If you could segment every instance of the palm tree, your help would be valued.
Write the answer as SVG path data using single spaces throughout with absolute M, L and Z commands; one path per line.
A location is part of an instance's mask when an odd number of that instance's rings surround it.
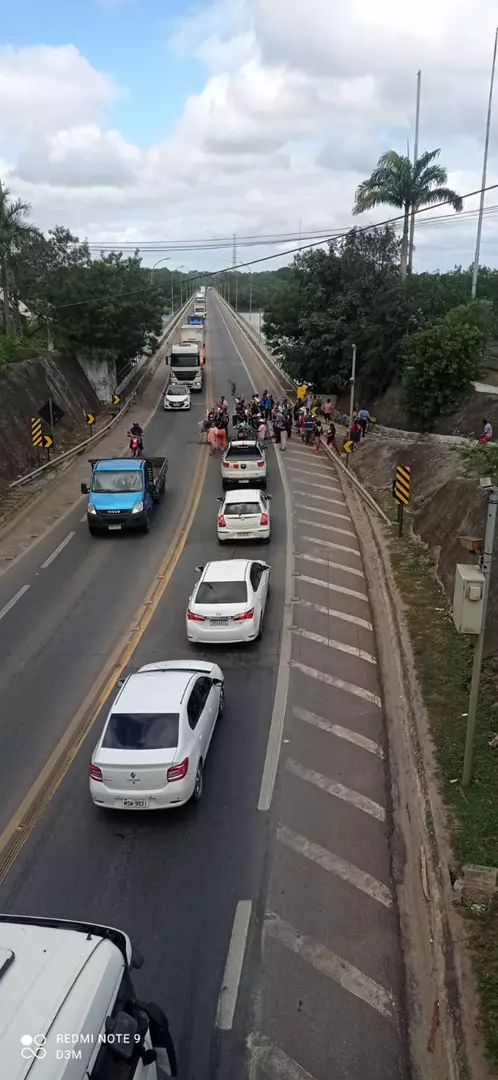
M 16 295 L 15 283 L 13 279 L 15 251 L 20 239 L 28 234 L 33 234 L 37 232 L 36 228 L 25 220 L 31 210 L 31 206 L 21 200 L 13 201 L 9 190 L 0 183 L 0 271 L 1 287 L 3 294 L 3 314 L 4 332 L 7 337 L 12 335 L 11 285 Z
M 400 209 L 404 212 L 400 267 L 401 280 L 405 280 L 407 271 L 410 215 L 421 207 L 443 202 L 449 203 L 457 213 L 463 208 L 463 200 L 456 192 L 445 186 L 447 182 L 447 171 L 443 166 L 434 163 L 440 153 L 439 149 L 423 153 L 413 164 L 407 156 L 400 155 L 394 151 L 389 151 L 381 156 L 376 167 L 369 178 L 360 184 L 356 192 L 353 214 L 357 215 L 378 205 L 386 204 Z

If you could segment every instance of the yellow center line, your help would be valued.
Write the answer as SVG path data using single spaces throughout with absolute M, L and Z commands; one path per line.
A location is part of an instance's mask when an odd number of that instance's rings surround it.
M 146 596 L 95 682 L 33 783 L 0 836 L 0 884 L 4 880 L 64 778 L 83 743 L 133 655 L 152 619 L 171 579 L 184 549 L 198 508 L 208 467 L 208 458 L 205 446 L 201 446 L 199 452 L 188 499 L 179 523 Z M 212 380 L 211 363 L 206 363 L 206 401 L 212 400 Z M 209 341 L 209 329 L 206 336 Z

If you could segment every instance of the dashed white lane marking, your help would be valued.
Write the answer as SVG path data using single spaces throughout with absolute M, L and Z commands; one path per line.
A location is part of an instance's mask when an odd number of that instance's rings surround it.
M 289 758 L 286 761 L 286 769 L 294 775 L 321 789 L 381 822 L 385 822 L 385 811 L 382 806 L 369 798 L 337 781 L 330 778 Z
M 323 559 L 319 557 L 310 555 L 306 553 L 295 552 L 295 558 L 299 558 L 320 565 L 326 566 L 330 568 L 349 573 L 362 578 L 365 576 L 362 570 L 350 567 L 344 564 L 333 562 L 328 559 Z M 305 537 L 304 539 L 309 539 Z
M 323 496 L 315 494 L 307 490 L 306 491 L 295 488 L 293 490 L 293 494 L 297 496 L 304 496 L 324 502 L 335 505 L 343 507 L 346 505 L 344 500 L 334 499 L 327 496 Z
M 382 703 L 380 697 L 365 689 L 356 685 L 337 678 L 329 674 L 303 664 L 297 661 L 291 661 L 291 666 L 309 677 L 369 702 L 379 708 L 382 708 Z
M 233 1023 L 246 946 L 248 932 L 252 906 L 252 902 L 248 900 L 241 900 L 237 904 L 222 985 L 218 1002 L 217 1017 L 217 1025 L 220 1030 L 231 1030 Z
M 351 522 L 351 516 L 347 514 L 342 514 L 319 507 L 307 504 L 297 503 L 296 501 L 295 505 L 297 509 L 308 511 L 315 513 L 320 514 L 350 522 Z M 349 535 L 355 535 L 353 532 Z
M 0 620 L 10 611 L 21 597 L 27 592 L 31 585 L 25 585 L 18 590 L 18 591 L 6 604 L 0 611 Z
M 304 476 L 308 478 L 311 476 L 317 476 L 330 481 L 336 478 L 332 472 L 321 472 L 315 469 L 308 470 L 304 470 L 297 468 L 293 465 L 288 466 L 288 471 L 295 474 Z M 321 484 L 311 484 L 315 487 L 320 487 L 323 491 L 323 483 Z M 336 490 L 340 491 L 339 487 L 335 484 Z M 331 487 L 335 485 L 331 484 Z
M 306 484 L 307 488 L 314 488 L 319 489 L 322 493 L 325 489 L 334 493 L 342 496 L 342 492 L 341 488 L 333 484 L 329 484 L 326 489 L 323 482 L 319 483 L 314 483 L 308 479 L 308 475 L 306 472 L 305 474 L 307 482 Z M 297 483 L 303 483 L 302 479 L 294 481 Z M 299 472 L 302 470 L 291 470 L 295 472 Z M 287 471 L 291 471 L 290 469 Z
M 299 574 L 295 574 L 295 580 L 318 586 L 336 592 L 364 601 L 368 602 L 368 596 L 365 594 L 348 588 L 344 586 L 340 586 L 333 583 L 305 575 Z
M 331 531 L 346 536 L 356 538 L 356 532 L 339 528 L 331 525 L 299 518 L 297 520 L 299 524 L 321 529 L 327 531 Z
M 87 520 L 88 516 L 86 512 L 85 513 L 81 519 L 80 518 L 80 523 L 84 523 L 88 521 Z
M 356 647 L 301 628 L 296 626 L 292 626 L 292 633 L 314 642 L 353 656 L 358 659 L 361 659 L 373 665 L 377 664 L 376 658 L 371 654 Z
M 322 539 L 317 537 L 307 535 L 303 535 L 302 539 L 313 544 L 326 548 L 329 550 L 341 551 L 361 558 L 361 553 L 358 549 L 328 541 Z M 364 577 L 363 572 L 360 576 Z
M 48 568 L 51 564 L 57 557 L 67 545 L 75 535 L 75 531 L 71 531 L 65 538 L 51 554 L 45 561 L 41 566 L 41 569 Z
M 277 837 L 279 841 L 300 855 L 314 862 L 327 871 L 332 873 L 388 908 L 392 906 L 392 897 L 389 888 L 369 874 L 360 869 L 329 850 L 311 841 L 283 825 L 277 829 Z
M 299 706 L 293 706 L 293 715 L 299 719 L 329 733 L 371 753 L 383 760 L 384 755 L 383 751 L 379 745 L 374 741 L 349 728 L 346 728 Z
M 274 1044 L 265 1036 L 252 1034 L 248 1037 L 247 1042 L 251 1057 L 251 1077 L 254 1077 L 254 1067 L 259 1067 L 266 1080 L 316 1080 L 313 1076 L 293 1059 L 288 1056 L 282 1049 Z
M 309 608 L 314 610 L 329 617 L 338 619 L 361 627 L 372 633 L 373 627 L 370 622 L 357 616 L 335 610 L 322 605 L 316 604 L 300 598 L 294 598 L 293 603 L 300 606 Z
M 337 983 L 344 989 L 367 1004 L 386 1018 L 392 1020 L 395 1014 L 395 1008 L 393 998 L 387 990 L 353 965 L 307 935 L 301 933 L 290 924 L 281 919 L 277 914 L 269 912 L 265 920 L 265 932 L 285 947 L 305 960 L 319 971 Z

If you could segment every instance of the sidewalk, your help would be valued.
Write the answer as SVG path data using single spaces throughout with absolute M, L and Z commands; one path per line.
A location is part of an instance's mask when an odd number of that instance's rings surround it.
M 165 386 L 168 370 L 164 354 L 146 387 L 135 403 L 107 434 L 77 455 L 52 470 L 48 470 L 28 484 L 7 494 L 0 506 L 0 513 L 11 508 L 12 517 L 0 526 L 0 575 L 39 538 L 45 535 L 74 508 L 81 499 L 82 505 L 85 497 L 80 494 L 80 484 L 83 476 L 88 470 L 87 459 L 98 456 L 121 456 L 128 453 L 127 429 L 135 419 L 145 428 L 155 409 Z

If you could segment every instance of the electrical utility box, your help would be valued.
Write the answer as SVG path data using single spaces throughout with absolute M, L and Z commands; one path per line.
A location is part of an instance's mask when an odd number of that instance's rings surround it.
M 477 566 L 469 564 L 457 564 L 456 569 L 452 614 L 457 633 L 479 635 L 482 629 L 485 578 Z

